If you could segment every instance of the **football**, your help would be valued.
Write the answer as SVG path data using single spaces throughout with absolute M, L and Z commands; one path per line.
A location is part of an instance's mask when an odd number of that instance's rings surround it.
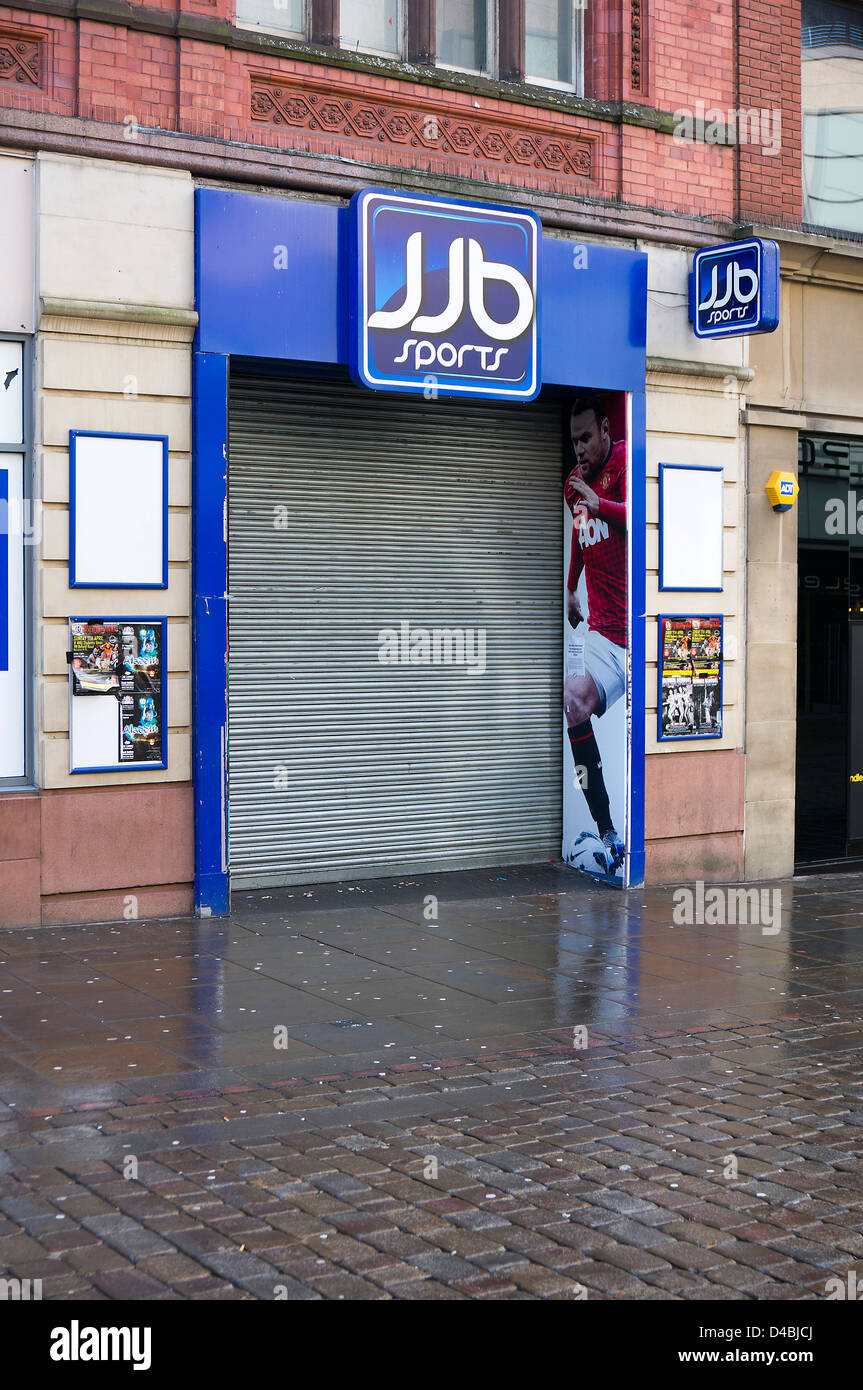
M 606 875 L 608 871 L 606 850 L 600 838 L 596 835 L 589 832 L 582 832 L 577 838 L 575 844 L 566 856 L 566 861 L 571 867 L 593 875 Z

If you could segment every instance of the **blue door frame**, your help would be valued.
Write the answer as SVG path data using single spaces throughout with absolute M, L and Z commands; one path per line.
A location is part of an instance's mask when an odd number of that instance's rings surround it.
M 196 914 L 203 917 L 226 915 L 230 906 L 228 863 L 228 551 L 227 547 L 228 401 L 230 359 L 233 355 L 290 362 L 304 371 L 347 364 L 348 209 L 293 199 L 201 189 L 196 190 L 195 276 L 199 321 L 193 361 L 193 685 Z M 645 407 L 647 256 L 643 253 L 546 237 L 542 242 L 540 270 L 543 385 L 625 391 L 630 395 L 632 479 L 630 521 L 631 704 L 629 849 L 631 885 L 644 882 L 644 833 L 646 526 L 646 416 Z
M 195 845 L 195 909 L 198 916 L 224 916 L 229 910 L 227 847 L 227 420 L 229 358 L 223 354 L 194 353 L 193 398 L 193 686 Z

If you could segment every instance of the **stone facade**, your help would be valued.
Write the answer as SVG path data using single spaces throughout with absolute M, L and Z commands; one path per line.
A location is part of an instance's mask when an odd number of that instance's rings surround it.
M 762 483 L 773 467 L 795 468 L 798 427 L 852 431 L 863 409 L 851 345 L 860 337 L 858 248 L 836 249 L 798 231 L 800 212 L 800 0 L 720 0 L 709 10 L 682 0 L 598 0 L 587 8 L 584 95 L 448 71 L 431 65 L 413 28 L 405 62 L 347 53 L 328 41 L 323 0 L 314 0 L 311 45 L 239 24 L 232 0 L 182 0 L 117 8 L 92 0 L 83 18 L 71 0 L 43 0 L 38 8 L 0 6 L 0 192 L 16 210 L 0 332 L 28 334 L 34 344 L 34 480 L 43 513 L 31 595 L 37 676 L 30 720 L 34 789 L 0 791 L 0 923 L 59 923 L 190 911 L 193 879 L 190 383 L 194 329 L 193 193 L 200 181 L 341 199 L 369 183 L 513 202 L 536 209 L 550 233 L 639 247 L 649 256 L 646 808 L 647 880 L 735 879 L 790 872 L 793 865 L 796 539 L 794 513 L 777 519 L 767 505 Z M 68 429 L 170 434 L 169 586 L 157 605 L 168 617 L 168 771 L 70 775 L 66 621 L 89 601 L 68 587 Z M 782 327 L 773 337 L 724 343 L 697 341 L 689 328 L 685 286 L 694 248 L 733 237 L 751 224 L 783 239 Z M 706 610 L 725 615 L 724 734 L 708 744 L 664 745 L 656 741 L 656 622 L 659 612 Z M 662 594 L 658 588 L 658 470 L 661 462 L 721 463 L 725 479 L 725 588 L 722 594 Z M 779 111 L 784 139 L 777 158 L 757 146 L 680 137 L 680 116 L 700 109 L 732 113 L 735 105 Z M 142 596 L 108 589 L 92 600 L 101 614 L 139 611 Z

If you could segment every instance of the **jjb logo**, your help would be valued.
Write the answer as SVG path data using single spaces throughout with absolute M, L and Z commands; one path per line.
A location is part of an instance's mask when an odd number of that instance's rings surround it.
M 465 278 L 471 318 L 482 334 L 501 342 L 509 342 L 520 336 L 532 321 L 535 307 L 532 289 L 524 275 L 503 263 L 486 263 L 482 245 L 473 238 L 457 237 L 450 243 L 448 261 L 449 296 L 445 309 L 437 314 L 419 314 L 424 295 L 423 232 L 417 231 L 409 236 L 406 247 L 406 291 L 402 305 L 394 310 L 376 310 L 368 319 L 368 327 L 396 330 L 409 326 L 412 333 L 440 335 L 449 331 L 460 321 L 465 305 Z M 493 281 L 511 285 L 518 303 L 514 315 L 503 323 L 491 317 L 485 305 L 485 285 Z M 465 269 L 465 249 L 467 245 L 468 260 L 467 278 Z M 459 353 L 481 349 L 461 348 Z
M 720 297 L 719 284 L 720 264 L 714 260 L 712 267 L 712 278 L 709 296 L 698 306 L 700 314 L 710 312 L 708 322 L 722 322 L 726 318 L 720 311 L 725 309 L 729 318 L 736 316 L 742 319 L 746 313 L 746 306 L 758 295 L 759 277 L 754 270 L 742 268 L 737 260 L 728 261 L 725 266 L 725 291 Z
M 779 280 L 779 254 L 776 242 L 752 240 L 715 247 L 696 253 L 690 288 L 690 312 L 696 336 L 703 338 L 770 332 L 778 326 Z
M 484 205 L 366 190 L 355 196 L 351 209 L 351 251 L 353 278 L 351 301 L 351 368 L 355 381 L 372 388 L 414 392 L 426 395 L 468 395 L 532 400 L 540 389 L 537 291 L 540 227 L 534 215 Z

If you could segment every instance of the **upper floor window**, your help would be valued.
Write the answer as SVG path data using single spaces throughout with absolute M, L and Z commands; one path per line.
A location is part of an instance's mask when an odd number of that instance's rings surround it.
M 340 44 L 344 48 L 390 56 L 399 56 L 402 51 L 402 25 L 400 0 L 340 0 Z
M 573 0 L 525 0 L 525 74 L 526 81 L 572 89 L 575 85 L 576 41 L 575 14 Z
M 811 225 L 863 234 L 863 4 L 840 4 L 825 0 L 802 0 L 802 52 L 804 220 Z
M 435 10 L 436 60 L 439 65 L 468 72 L 487 73 L 491 71 L 490 53 L 491 7 L 488 0 L 437 0 Z
M 462 72 L 545 86 L 582 93 L 584 0 L 448 0 L 237 0 L 237 22 L 244 27 L 256 27 L 325 46 L 336 44 L 343 50 L 429 64 Z
M 306 25 L 305 0 L 237 0 L 237 21 L 242 27 L 250 26 L 259 27 L 268 31 L 278 31 L 301 39 L 306 37 Z

